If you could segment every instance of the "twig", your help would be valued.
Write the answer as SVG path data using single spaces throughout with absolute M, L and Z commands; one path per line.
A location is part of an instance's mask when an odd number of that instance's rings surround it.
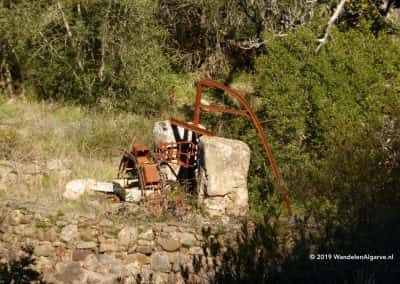
M 78 15 L 81 16 L 81 7 L 80 0 L 78 0 L 77 3 L 77 7 Z
M 14 95 L 13 81 L 11 72 L 8 64 L 4 64 L 5 76 L 5 86 L 7 91 L 6 94 L 11 97 L 12 96 Z
M 108 33 L 109 17 L 109 12 L 111 8 L 111 1 L 106 14 L 106 19 L 104 24 L 103 25 L 101 41 L 101 63 L 98 72 L 98 76 L 101 82 L 102 81 L 104 80 L 105 60 L 106 51 L 105 50 L 107 44 L 106 39 Z
M 330 19 L 329 19 L 325 32 L 324 37 L 320 39 L 318 39 L 319 43 L 319 44 L 315 52 L 318 53 L 322 46 L 326 43 L 332 26 L 337 19 L 341 14 L 343 12 L 345 3 L 348 0 L 341 0 L 341 1 L 338 5 L 334 13 Z
M 248 50 L 256 48 L 256 49 L 261 47 L 261 46 L 265 45 L 265 42 L 261 39 L 257 39 L 255 40 L 244 40 L 240 41 L 236 40 L 227 40 L 228 43 L 241 49 Z
M 70 30 L 70 27 L 63 10 L 62 7 L 61 3 L 59 2 L 57 2 L 57 5 L 60 12 L 62 16 L 65 28 L 66 28 L 67 34 L 69 38 L 72 38 L 72 34 Z

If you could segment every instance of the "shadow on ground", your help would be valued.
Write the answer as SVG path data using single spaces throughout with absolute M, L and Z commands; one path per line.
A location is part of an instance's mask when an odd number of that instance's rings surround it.
M 213 283 L 379 283 L 398 283 L 400 276 L 399 248 L 400 226 L 400 208 L 398 200 L 394 197 L 385 205 L 379 202 L 368 203 L 363 208 L 359 208 L 352 218 L 339 220 L 341 221 L 335 224 L 329 222 L 320 228 L 311 225 L 306 221 L 297 221 L 292 230 L 294 237 L 284 236 L 277 225 L 267 222 L 258 224 L 251 228 L 248 224 L 244 224 L 242 231 L 238 236 L 238 245 L 229 245 L 227 251 L 222 251 L 220 243 L 214 239 L 210 240 L 204 248 L 205 256 L 211 256 L 215 263 L 220 260 L 221 266 L 213 279 Z M 374 259 L 354 260 L 338 259 L 338 255 L 344 256 L 355 255 L 385 256 L 393 259 L 384 260 Z
M 15 283 L 21 284 L 36 283 L 46 283 L 42 279 L 42 275 L 31 267 L 34 265 L 35 261 L 32 257 L 33 251 L 32 247 L 25 247 L 23 249 L 26 255 L 18 259 L 13 260 L 7 263 L 0 264 L 0 283 L 4 284 Z

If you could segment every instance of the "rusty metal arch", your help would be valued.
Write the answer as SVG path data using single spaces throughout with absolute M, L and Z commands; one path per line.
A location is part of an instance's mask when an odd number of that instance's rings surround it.
M 248 102 L 236 91 L 230 88 L 208 79 L 200 81 L 197 85 L 196 92 L 195 109 L 193 119 L 193 124 L 195 127 L 199 126 L 200 120 L 200 114 L 202 110 L 208 112 L 219 112 L 240 115 L 249 117 L 252 121 L 257 131 L 263 145 L 268 160 L 272 169 L 272 171 L 277 182 L 280 191 L 283 196 L 284 202 L 289 215 L 290 217 L 292 213 L 287 191 L 284 186 L 277 167 L 275 161 L 273 157 L 272 152 L 258 118 L 252 110 Z M 244 109 L 242 110 L 228 109 L 219 106 L 215 106 L 205 105 L 201 103 L 201 98 L 202 92 L 204 87 L 215 88 L 223 91 L 227 94 L 235 98 L 243 105 Z

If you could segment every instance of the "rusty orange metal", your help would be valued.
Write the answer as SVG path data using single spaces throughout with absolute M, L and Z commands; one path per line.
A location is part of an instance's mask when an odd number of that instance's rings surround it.
M 185 168 L 192 168 L 197 165 L 192 161 L 197 158 L 197 144 L 192 142 L 182 141 L 178 141 L 180 142 L 161 143 L 156 147 L 155 154 L 157 160 L 166 163 L 171 164 L 175 164 L 181 166 Z
M 170 119 L 171 126 L 172 125 L 178 126 L 191 131 L 198 135 L 204 135 L 211 136 L 215 135 L 210 131 L 206 129 L 202 128 L 198 126 L 198 122 L 196 125 L 192 124 L 191 124 L 174 119 Z
M 133 144 L 131 152 L 125 152 L 121 161 L 118 177 L 122 177 L 123 174 L 130 173 L 136 173 L 138 177 L 140 189 L 155 188 L 159 187 L 161 180 L 160 176 L 158 171 L 156 162 L 152 159 L 150 150 L 147 146 L 138 144 Z
M 195 110 L 194 108 L 193 125 L 198 126 L 200 122 L 200 115 L 202 110 L 208 112 L 218 112 L 242 115 L 249 117 L 257 131 L 261 141 L 274 176 L 277 182 L 278 187 L 282 194 L 289 216 L 291 216 L 292 212 L 289 200 L 288 194 L 284 186 L 277 167 L 270 147 L 260 123 L 260 121 L 252 110 L 248 102 L 236 91 L 226 86 L 220 84 L 214 81 L 206 79 L 201 81 L 197 85 L 196 89 Z M 241 110 L 229 109 L 219 106 L 215 106 L 205 105 L 201 103 L 202 92 L 205 87 L 218 89 L 231 96 L 238 100 L 244 108 Z
M 163 143 L 156 145 L 155 156 L 157 162 L 162 162 L 176 164 L 187 169 L 192 169 L 196 167 L 198 158 L 197 155 L 197 145 L 198 139 L 201 135 L 214 136 L 213 132 L 200 127 L 200 117 L 201 111 L 224 113 L 249 117 L 257 131 L 278 186 L 284 200 L 289 216 L 291 216 L 292 212 L 287 191 L 284 186 L 281 178 L 271 150 L 259 120 L 244 97 L 234 90 L 228 87 L 211 80 L 202 80 L 197 84 L 193 120 L 191 124 L 174 119 L 170 120 L 171 125 L 179 127 L 192 132 L 192 136 L 191 141 L 179 141 L 171 143 Z M 124 172 L 128 169 L 132 169 L 136 170 L 139 176 L 140 187 L 144 189 L 149 186 L 152 188 L 159 186 L 161 180 L 156 163 L 152 158 L 150 149 L 143 145 L 133 145 L 131 153 L 126 151 L 121 161 L 119 173 Z M 218 89 L 238 100 L 244 109 L 229 109 L 221 106 L 211 105 L 206 105 L 201 103 L 202 92 L 204 88 L 213 88 Z

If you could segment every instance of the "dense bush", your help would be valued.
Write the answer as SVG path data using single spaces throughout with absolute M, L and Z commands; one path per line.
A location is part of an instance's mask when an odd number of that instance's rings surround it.
M 162 53 L 160 46 L 163 40 L 163 33 L 158 27 L 154 15 L 154 5 L 152 1 L 99 0 L 93 1 L 19 1 L 8 5 L 4 4 L 0 5 L 1 31 L 0 41 L 2 46 L 1 59 L 4 65 L 9 64 L 14 79 L 23 81 L 27 86 L 32 87 L 40 98 L 71 100 L 81 103 L 117 106 L 139 112 L 145 111 L 149 113 L 157 111 L 166 104 L 166 95 L 168 91 L 168 82 L 164 79 L 169 70 L 168 60 Z
M 335 32 L 332 40 L 320 54 L 315 54 L 315 34 L 307 28 L 302 28 L 284 38 L 269 38 L 268 53 L 257 60 L 257 70 L 256 79 L 258 92 L 263 99 L 263 110 L 258 114 L 264 119 L 275 119 L 276 121 L 268 126 L 267 131 L 293 197 L 310 206 L 310 201 L 317 198 L 323 200 L 325 204 L 335 204 L 338 198 L 351 202 L 374 196 L 377 191 L 383 190 L 385 184 L 398 166 L 398 141 L 388 136 L 397 123 L 396 115 L 399 109 L 400 74 L 399 47 L 397 40 L 384 34 L 375 35 L 371 33 L 365 24 L 363 28 L 346 32 Z
M 175 65 L 185 71 L 195 71 L 200 70 L 215 78 L 225 78 L 230 72 L 234 72 L 240 69 L 252 69 L 254 57 L 264 51 L 260 42 L 261 35 L 265 31 L 279 33 L 301 24 L 310 18 L 310 12 L 313 5 L 304 0 L 266 1 L 234 0 L 204 0 L 166 1 L 160 0 L 158 6 L 158 13 L 161 25 L 168 31 L 168 37 L 166 50 L 175 56 Z

